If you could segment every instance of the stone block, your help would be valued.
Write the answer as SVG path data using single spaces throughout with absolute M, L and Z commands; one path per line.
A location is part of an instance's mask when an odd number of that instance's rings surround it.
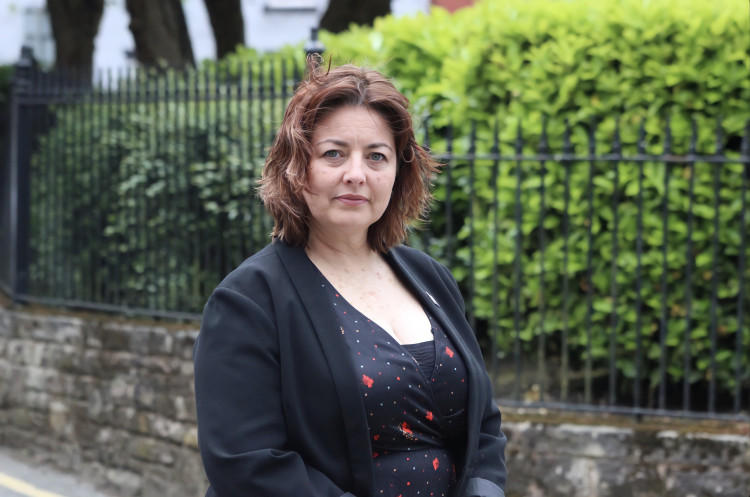
M 187 429 L 183 438 L 183 445 L 197 450 L 199 449 L 198 438 L 198 431 L 196 426 L 192 426 Z
M 152 326 L 154 327 L 132 325 L 119 323 L 107 323 L 102 326 L 100 337 L 103 348 L 111 350 L 127 350 L 133 353 L 145 356 L 172 355 L 175 340 L 165 327 Z
M 133 434 L 117 427 L 100 426 L 95 438 L 97 448 L 96 455 L 96 460 L 108 467 L 124 469 L 136 471 L 137 467 L 133 463 L 132 459 L 129 452 L 129 445 Z
M 96 326 L 90 326 L 85 328 L 84 329 L 84 344 L 86 348 L 91 349 L 102 349 L 103 347 L 102 335 L 103 333 L 100 327 Z
M 135 386 L 132 382 L 132 379 L 124 375 L 120 375 L 112 379 L 107 385 L 105 382 L 109 396 L 112 400 L 112 401 L 118 405 L 131 405 L 136 396 L 135 390 L 136 390 Z M 118 402 L 122 400 L 126 401 L 124 403 Z
M 23 361 L 24 353 L 24 349 L 28 341 L 22 339 L 16 338 L 12 338 L 7 340 L 6 345 L 6 351 L 5 356 L 10 363 L 18 365 L 24 365 Z
M 32 338 L 35 329 L 39 327 L 39 323 L 33 316 L 16 314 L 12 335 L 17 338 L 24 339 Z
M 121 407 L 116 407 L 113 413 L 113 424 L 131 432 L 139 432 L 139 425 L 137 417 L 137 411 L 134 406 L 119 406 Z
M 5 339 L 11 337 L 14 327 L 14 319 L 11 312 L 4 308 L 0 307 L 0 337 L 3 337 Z
M 170 468 L 151 465 L 144 471 L 142 497 L 204 497 L 208 483 L 203 471 L 202 465 L 195 454 L 189 454 L 188 457 L 180 457 L 175 466 L 182 468 L 182 477 L 179 484 L 175 484 L 173 472 Z
M 80 349 L 74 345 L 53 343 L 48 343 L 44 344 L 38 344 L 43 346 L 41 354 L 41 359 L 37 365 L 47 368 L 53 368 L 59 371 L 74 372 L 80 356 Z
M 52 433 L 58 437 L 68 439 L 73 438 L 74 434 L 74 428 L 71 415 L 68 407 L 63 401 L 55 400 L 49 403 L 48 417 L 49 421 L 49 425 Z
M 187 428 L 185 424 L 165 417 L 158 414 L 149 414 L 147 417 L 149 421 L 149 435 L 156 438 L 170 441 L 179 444 L 183 441 Z
M 57 374 L 56 370 L 38 367 L 28 367 L 26 370 L 25 387 L 41 391 L 46 391 L 52 393 L 60 393 L 56 380 Z
M 119 469 L 110 468 L 105 471 L 105 488 L 122 497 L 135 497 L 141 494 L 142 480 L 140 475 L 130 471 Z
M 80 347 L 83 343 L 83 330 L 84 322 L 82 319 L 70 317 L 48 317 L 44 318 L 40 317 L 38 322 L 38 326 L 34 328 L 30 337 L 37 341 L 50 342 L 54 342 L 71 345 L 75 347 Z
M 188 360 L 192 363 L 193 351 L 195 341 L 198 335 L 198 329 L 194 330 L 181 330 L 173 333 L 174 343 L 174 353 L 177 357 Z
M 175 418 L 180 421 L 188 421 L 195 422 L 197 416 L 196 411 L 195 399 L 193 395 L 187 396 L 182 396 L 178 395 L 172 399 L 174 407 Z
M 27 374 L 26 370 L 19 366 L 6 363 L 7 365 L 3 384 L 0 388 L 0 406 L 7 407 L 13 407 L 21 404 L 26 387 L 25 388 Z
M 98 368 L 93 374 L 97 375 L 101 378 L 106 379 L 121 375 L 133 375 L 139 368 L 140 357 L 128 351 L 106 351 L 98 354 L 96 364 Z
M 169 444 L 150 438 L 142 437 L 134 437 L 129 441 L 128 448 L 128 454 L 137 460 L 169 466 L 173 465 L 175 460 L 173 453 L 173 447 Z
M 15 407 L 10 410 L 10 422 L 13 427 L 24 430 L 27 430 L 32 433 L 43 433 L 47 432 L 47 413 L 38 411 L 31 410 L 25 407 Z
M 23 405 L 30 409 L 40 411 L 48 411 L 50 407 L 51 397 L 49 393 L 37 391 L 28 390 L 24 392 Z
M 724 468 L 696 468 L 692 470 L 672 472 L 667 479 L 668 490 L 662 495 L 668 497 L 750 497 L 750 474 L 744 474 L 728 471 Z
M 70 397 L 82 400 L 87 400 L 93 393 L 95 391 L 100 388 L 100 380 L 94 377 L 85 375 L 77 375 L 72 376 L 73 382 L 71 391 L 65 393 Z
M 99 330 L 99 338 L 102 344 L 102 349 L 112 351 L 130 351 L 130 345 L 131 339 L 129 329 L 124 329 L 120 326 L 112 325 L 104 323 Z
M 153 410 L 155 403 L 156 394 L 152 385 L 145 382 L 139 382 L 135 384 L 134 397 L 138 410 Z

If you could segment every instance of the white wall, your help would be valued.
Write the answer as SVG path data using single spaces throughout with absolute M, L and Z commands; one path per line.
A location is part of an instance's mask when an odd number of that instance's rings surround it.
M 0 0 L 0 64 L 7 64 L 13 62 L 19 58 L 21 46 L 34 42 L 31 32 L 40 30 L 50 32 L 48 23 L 32 27 L 30 12 L 44 10 L 45 0 Z M 40 55 L 49 57 L 50 48 L 41 48 Z M 54 45 L 51 45 L 51 56 L 54 57 Z
M 317 25 L 327 6 L 329 0 L 242 0 L 247 45 L 262 51 L 272 50 L 286 44 L 303 42 L 309 38 L 311 28 Z M 0 64 L 14 63 L 18 58 L 22 44 L 32 45 L 38 60 L 47 66 L 54 63 L 54 44 L 48 22 L 44 15 L 45 0 L 0 0 Z M 134 49 L 133 38 L 128 28 L 129 20 L 125 6 L 125 0 L 107 0 L 95 44 L 94 65 L 98 69 L 127 67 L 134 64 L 126 55 Z M 183 5 L 196 61 L 215 57 L 215 44 L 212 31 L 203 0 L 183 0 Z M 429 10 L 430 0 L 392 0 L 392 10 L 395 15 L 404 15 Z

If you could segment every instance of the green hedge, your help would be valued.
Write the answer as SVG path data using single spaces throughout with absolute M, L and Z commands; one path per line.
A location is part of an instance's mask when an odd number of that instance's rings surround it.
M 110 96 L 93 94 L 90 100 L 52 108 L 57 124 L 39 142 L 39 148 L 32 160 L 32 243 L 35 253 L 32 276 L 37 294 L 81 300 L 104 298 L 114 303 L 157 310 L 200 312 L 207 295 L 228 270 L 265 244 L 271 227 L 259 201 L 254 197 L 255 183 L 285 104 L 279 94 L 271 99 L 268 74 L 261 77 L 256 64 L 251 82 L 247 71 L 242 81 L 225 79 L 227 74 L 204 73 L 181 76 L 141 73 L 133 82 L 119 81 L 120 90 Z M 247 99 L 247 93 L 258 94 L 262 82 L 266 98 Z M 167 94 L 171 97 L 152 100 L 148 94 Z
M 374 28 L 354 28 L 340 35 L 320 34 L 335 63 L 351 62 L 367 64 L 390 74 L 413 102 L 417 115 L 430 114 L 439 128 L 450 123 L 466 136 L 470 120 L 477 120 L 481 128 L 489 129 L 496 117 L 500 119 L 504 139 L 512 142 L 516 119 L 523 118 L 527 128 L 538 133 L 541 117 L 566 117 L 572 126 L 621 115 L 624 123 L 638 124 L 645 117 L 648 131 L 656 143 L 662 132 L 660 124 L 652 119 L 672 114 L 690 115 L 699 121 L 699 149 L 712 144 L 711 128 L 716 116 L 725 116 L 724 125 L 731 136 L 744 126 L 750 104 L 748 24 L 745 17 L 737 14 L 737 0 L 661 0 L 655 3 L 642 0 L 485 0 L 452 15 L 436 7 L 431 14 L 404 18 L 385 17 L 376 21 Z M 686 150 L 687 127 L 682 122 L 673 130 L 676 149 Z M 561 123 L 552 122 L 549 134 L 561 136 Z M 626 126 L 625 143 L 633 143 L 636 135 Z M 602 133 L 611 132 L 611 123 Z
M 737 156 L 750 110 L 750 40 L 746 16 L 736 15 L 736 1 L 668 0 L 649 2 L 641 0 L 486 0 L 452 15 L 435 8 L 429 16 L 379 19 L 373 28 L 355 28 L 339 35 L 321 34 L 335 63 L 353 62 L 375 67 L 390 75 L 411 100 L 417 116 L 429 116 L 432 150 L 443 151 L 448 124 L 459 138 L 453 150 L 466 151 L 472 120 L 477 124 L 478 151 L 489 152 L 497 124 L 503 153 L 512 154 L 519 120 L 524 128 L 524 154 L 538 149 L 543 120 L 547 122 L 552 150 L 561 151 L 566 119 L 575 151 L 585 156 L 592 122 L 598 154 L 610 152 L 617 121 L 624 155 L 636 153 L 640 124 L 644 124 L 646 152 L 661 153 L 664 149 L 666 121 L 670 118 L 673 153 L 685 154 L 690 145 L 692 119 L 697 125 L 696 149 L 708 155 L 715 151 L 717 119 L 722 118 L 723 136 L 719 141 L 729 156 Z M 594 368 L 607 365 L 612 321 L 616 320 L 617 367 L 626 377 L 635 377 L 638 172 L 636 163 L 620 163 L 619 185 L 615 190 L 613 165 L 601 161 L 594 164 L 593 217 L 588 212 L 588 163 L 576 163 L 571 167 L 567 273 L 563 265 L 564 167 L 560 162 L 546 162 L 544 278 L 542 282 L 539 215 L 541 203 L 539 162 L 521 163 L 523 222 L 521 321 L 520 335 L 528 352 L 536 349 L 540 334 L 545 333 L 550 355 L 559 356 L 564 313 L 563 286 L 566 273 L 571 293 L 566 321 L 573 360 L 580 365 L 586 358 L 588 224 L 593 230 L 592 355 Z M 742 165 L 721 165 L 717 327 L 717 381 L 727 389 L 735 386 L 734 352 L 738 304 L 750 309 L 750 292 L 738 303 L 739 277 L 750 282 L 750 271 L 737 275 Z M 452 199 L 461 231 L 455 275 L 466 288 L 469 283 L 469 238 L 477 249 L 475 309 L 480 320 L 492 320 L 493 229 L 491 163 L 477 162 L 474 233 L 463 222 L 469 210 L 469 165 L 464 161 L 453 162 Z M 641 322 L 645 375 L 653 388 L 659 381 L 662 251 L 662 211 L 665 165 L 647 162 L 644 169 Z M 713 165 L 695 164 L 695 180 L 691 328 L 692 382 L 710 378 L 710 307 L 712 291 Z M 670 380 L 681 381 L 685 319 L 689 167 L 669 166 L 667 261 L 668 287 L 667 367 Z M 514 337 L 515 163 L 501 163 L 499 170 L 499 349 L 508 355 Z M 612 302 L 613 195 L 619 195 L 616 269 L 617 301 Z M 444 226 L 445 176 L 438 179 L 433 225 L 437 232 Z M 750 320 L 746 316 L 742 333 L 744 351 L 750 341 Z M 743 380 L 748 381 L 750 357 L 741 355 Z M 443 243 L 434 243 L 431 250 L 447 259 Z

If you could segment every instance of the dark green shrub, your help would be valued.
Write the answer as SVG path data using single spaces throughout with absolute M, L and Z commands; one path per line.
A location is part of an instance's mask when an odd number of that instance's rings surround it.
M 0 109 L 4 106 L 9 99 L 10 88 L 10 84 L 13 73 L 14 67 L 11 65 L 0 65 Z
M 102 299 L 124 305 L 161 310 L 199 312 L 209 292 L 228 271 L 267 242 L 269 226 L 261 205 L 254 195 L 256 180 L 285 103 L 277 82 L 277 96 L 271 96 L 267 79 L 225 82 L 222 76 L 208 72 L 185 77 L 143 75 L 133 82 L 120 81 L 120 93 L 92 95 L 74 105 L 53 108 L 57 125 L 41 139 L 39 150 L 33 158 L 33 222 L 32 245 L 35 250 L 32 278 L 37 284 L 36 292 L 71 299 Z M 55 268 L 59 268 L 70 281 L 57 281 Z M 149 96 L 164 94 L 169 87 L 169 96 L 154 99 Z M 264 98 L 247 98 L 262 91 Z M 286 81 L 288 95 L 292 81 Z

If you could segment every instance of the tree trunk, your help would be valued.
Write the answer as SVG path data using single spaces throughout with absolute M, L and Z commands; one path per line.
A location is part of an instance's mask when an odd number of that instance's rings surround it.
M 320 28 L 331 32 L 336 33 L 346 30 L 351 23 L 363 25 L 372 25 L 375 18 L 386 15 L 390 13 L 390 0 L 370 0 L 366 1 L 356 0 L 330 0 L 328 7 L 320 23 Z
M 93 64 L 94 40 L 97 34 L 104 7 L 104 0 L 47 0 L 46 4 L 49 15 L 56 48 L 56 67 L 69 69 L 86 71 L 90 76 Z
M 180 0 L 126 0 L 126 6 L 130 16 L 130 29 L 135 42 L 135 58 L 141 64 L 147 66 L 153 66 L 164 63 L 171 67 L 181 68 L 194 65 L 194 57 L 183 10 Z
M 204 0 L 211 24 L 216 44 L 216 55 L 217 59 L 221 59 L 226 55 L 234 51 L 238 45 L 244 45 L 245 41 L 244 32 L 244 24 L 240 0 Z

